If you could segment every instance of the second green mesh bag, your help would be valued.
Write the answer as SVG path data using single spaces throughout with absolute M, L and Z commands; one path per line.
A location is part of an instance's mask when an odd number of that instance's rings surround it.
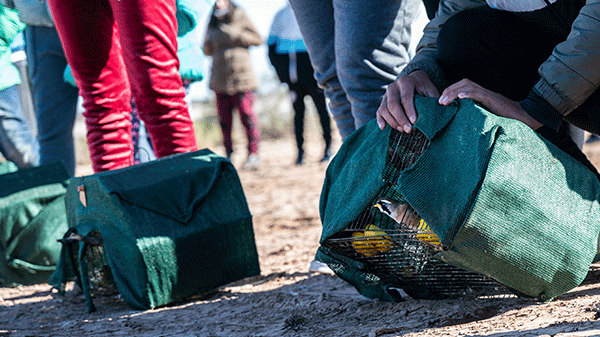
M 61 245 L 57 242 L 64 234 L 67 229 L 64 198 L 69 179 L 69 175 L 63 164 L 57 163 L 18 170 L 12 162 L 1 162 L 0 167 L 0 282 L 1 286 L 24 285 L 47 283 L 58 262 L 61 249 Z
M 419 118 L 412 133 L 404 136 L 389 128 L 379 130 L 374 120 L 347 138 L 328 168 L 322 193 L 320 207 L 323 231 L 317 258 L 328 264 L 367 297 L 394 300 L 389 288 L 399 287 L 414 295 L 431 298 L 423 293 L 428 291 L 411 281 L 422 282 L 424 273 L 437 269 L 442 271 L 434 277 L 448 274 L 446 265 L 493 279 L 516 293 L 546 300 L 569 291 L 583 281 L 597 252 L 600 230 L 599 183 L 594 173 L 520 122 L 495 116 L 469 100 L 454 101 L 450 106 L 439 106 L 436 99 L 417 96 L 415 102 Z M 422 228 L 403 236 L 393 232 L 388 224 L 374 216 L 373 205 L 383 196 L 407 202 L 438 237 L 436 245 L 422 243 Z M 422 151 L 402 167 L 396 165 L 403 160 L 390 158 L 392 139 L 422 137 Z M 382 261 L 389 261 L 393 254 L 420 256 L 422 261 L 412 259 L 409 264 L 388 264 L 385 270 L 378 268 Z M 356 224 L 361 217 L 368 220 L 359 229 Z M 411 234 L 415 238 L 413 246 L 405 245 Z M 346 250 L 340 248 L 344 240 L 351 241 Z M 347 254 L 353 249 L 361 254 Z M 365 251 L 365 247 L 372 247 L 374 251 Z M 413 150 L 404 149 L 404 156 Z
M 68 280 L 78 278 L 88 302 L 88 310 L 95 310 L 90 295 L 114 287 L 129 305 L 138 309 L 152 308 L 214 289 L 224 284 L 260 273 L 251 217 L 239 178 L 232 164 L 227 160 L 207 150 L 171 156 L 163 159 L 123 169 L 72 179 L 66 197 L 67 217 L 70 229 L 66 234 L 60 262 L 49 283 L 60 287 Z

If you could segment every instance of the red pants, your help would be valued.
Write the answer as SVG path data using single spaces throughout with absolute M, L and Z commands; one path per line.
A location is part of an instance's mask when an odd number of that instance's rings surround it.
M 223 136 L 223 143 L 228 157 L 233 152 L 232 139 L 233 109 L 236 108 L 239 113 L 241 121 L 246 131 L 248 142 L 248 154 L 257 154 L 260 135 L 258 120 L 253 111 L 253 104 L 254 96 L 252 92 L 248 92 L 231 95 L 216 92 L 216 105 Z
M 157 156 L 161 157 L 177 153 L 197 150 L 193 125 L 184 99 L 185 95 L 178 69 L 176 31 L 175 0 L 50 0 L 50 5 L 65 52 L 84 101 L 88 145 L 93 166 L 95 172 L 121 168 L 133 164 L 131 137 L 130 98 L 132 93 L 139 110 L 141 119 L 145 122 Z

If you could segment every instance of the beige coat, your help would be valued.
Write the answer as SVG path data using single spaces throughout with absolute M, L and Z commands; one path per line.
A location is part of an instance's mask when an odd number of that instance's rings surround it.
M 237 93 L 256 90 L 258 86 L 258 82 L 254 73 L 248 47 L 262 44 L 263 40 L 244 10 L 230 3 L 230 12 L 219 20 L 213 15 L 208 25 L 203 50 L 206 55 L 212 56 L 212 66 L 209 87 L 214 91 L 231 95 Z

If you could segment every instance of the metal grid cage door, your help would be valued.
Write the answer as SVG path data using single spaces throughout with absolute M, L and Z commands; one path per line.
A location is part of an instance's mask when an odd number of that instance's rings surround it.
M 413 165 L 428 147 L 429 141 L 421 131 L 415 130 L 408 134 L 392 131 L 389 141 L 385 167 L 382 177 L 386 185 L 354 221 L 343 230 L 326 240 L 323 245 L 338 254 L 360 262 L 365 266 L 364 272 L 389 279 L 393 278 L 400 289 L 413 298 L 422 299 L 435 299 L 465 297 L 514 297 L 514 292 L 488 277 L 452 266 L 435 258 L 436 253 L 444 249 L 439 238 L 410 206 L 402 201 L 403 197 L 393 187 L 402 172 Z

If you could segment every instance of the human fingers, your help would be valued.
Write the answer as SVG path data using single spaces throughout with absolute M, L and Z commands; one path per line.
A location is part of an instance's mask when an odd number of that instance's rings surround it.
M 491 91 L 479 86 L 466 86 L 459 89 L 458 92 L 457 97 L 461 99 L 471 99 L 476 102 L 489 111 L 497 115 L 514 119 L 522 120 L 520 111 L 523 110 L 518 103 L 511 100 L 498 93 Z
M 465 81 L 462 83 L 458 84 L 452 88 L 449 87 L 449 96 L 455 95 L 461 99 L 471 99 L 492 113 L 499 116 L 521 121 L 530 127 L 535 130 L 543 125 L 532 117 L 521 107 L 519 103 L 508 98 L 496 92 L 487 89 L 473 82 Z
M 394 117 L 389 110 L 388 105 L 388 92 L 384 96 L 381 104 L 377 111 L 376 115 L 378 127 L 383 130 L 387 124 L 391 125 L 389 126 L 395 129 L 398 129 L 399 125 Z
M 388 94 L 388 109 L 395 121 L 397 126 L 394 128 L 401 132 L 410 132 L 411 128 L 411 123 L 406 115 L 405 104 L 404 90 L 407 86 L 406 82 L 402 77 L 399 80 L 389 85 L 387 90 Z M 412 90 L 408 91 L 412 94 Z
M 469 81 L 455 87 L 452 95 L 456 95 L 456 98 L 463 99 L 471 99 L 476 102 L 489 109 L 497 108 L 501 109 L 501 105 L 504 103 L 502 97 L 498 94 L 487 89 L 473 82 Z
M 479 103 L 484 106 L 489 106 L 495 103 L 495 97 L 488 91 L 484 89 L 471 87 L 467 87 L 461 89 L 456 95 L 457 98 L 462 99 L 471 99 Z
M 467 79 L 464 79 L 460 81 L 451 85 L 444 90 L 439 98 L 438 103 L 442 105 L 447 105 L 454 100 L 458 98 L 473 98 L 471 97 L 466 97 L 467 93 L 471 96 L 475 95 L 479 97 L 483 96 L 485 89 L 473 82 Z
M 381 103 L 377 111 L 376 112 L 376 118 L 378 126 L 382 131 L 385 127 L 386 122 L 384 117 L 382 115 L 383 112 L 382 111 L 383 107 L 386 105 L 387 97 L 388 96 L 384 95 Z
M 412 126 L 416 121 L 418 116 L 414 104 L 414 97 L 416 86 L 412 81 L 405 81 L 404 85 L 401 86 L 400 90 L 401 102 L 404 109 L 404 113 L 401 117 L 400 123 L 401 123 L 404 132 L 408 133 L 412 130 Z

